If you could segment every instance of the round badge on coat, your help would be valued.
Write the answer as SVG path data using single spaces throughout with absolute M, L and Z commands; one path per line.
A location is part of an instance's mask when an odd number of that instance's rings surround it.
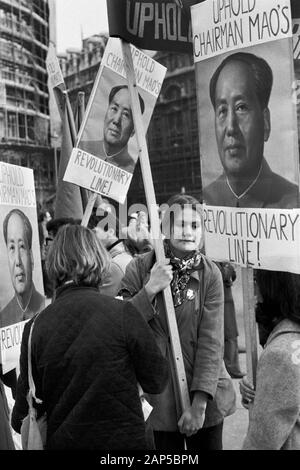
M 195 297 L 195 293 L 192 289 L 188 289 L 186 293 L 186 296 L 187 300 L 193 300 Z

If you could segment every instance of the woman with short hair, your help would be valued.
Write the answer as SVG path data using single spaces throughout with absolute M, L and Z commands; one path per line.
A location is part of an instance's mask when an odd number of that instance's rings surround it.
M 64 225 L 59 231 L 50 249 L 47 260 L 48 273 L 56 288 L 55 301 L 34 318 L 31 348 L 32 369 L 37 398 L 42 399 L 42 404 L 37 406 L 39 414 L 47 413 L 47 434 L 46 449 L 121 450 L 141 450 L 147 448 L 145 426 L 138 388 L 138 381 L 146 392 L 159 393 L 163 390 L 167 376 L 167 368 L 148 326 L 131 304 L 99 294 L 98 288 L 108 264 L 106 251 L 92 230 L 78 225 Z M 28 337 L 32 320 L 25 327 L 22 341 L 17 395 L 12 417 L 13 428 L 19 433 L 22 421 L 28 410 L 26 395 L 28 391 L 27 362 Z

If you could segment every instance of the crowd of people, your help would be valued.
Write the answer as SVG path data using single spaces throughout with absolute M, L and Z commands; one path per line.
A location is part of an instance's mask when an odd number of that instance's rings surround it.
M 32 374 L 38 399 L 34 404 L 39 416 L 47 415 L 47 433 L 45 449 L 125 450 L 194 451 L 223 449 L 223 421 L 236 411 L 236 396 L 232 379 L 239 379 L 242 404 L 251 409 L 248 431 L 243 444 L 243 449 L 300 449 L 300 320 L 298 304 L 299 281 L 297 275 L 259 270 L 255 278 L 259 295 L 256 312 L 263 352 L 259 361 L 255 390 L 240 367 L 238 355 L 238 332 L 231 288 L 236 276 L 234 267 L 228 263 L 215 263 L 204 254 L 203 221 L 202 206 L 194 197 L 179 193 L 168 200 L 161 222 L 165 259 L 157 261 L 147 217 L 143 212 L 131 214 L 127 227 L 122 227 L 117 217 L 99 206 L 94 208 L 86 228 L 76 218 L 56 219 L 45 213 L 39 218 L 41 255 L 45 290 L 48 306 L 43 308 L 26 323 L 22 340 L 18 381 L 15 370 L 0 376 L 0 449 L 14 449 L 11 429 L 20 434 L 23 420 L 28 412 L 28 339 L 32 324 L 31 349 Z M 171 290 L 180 340 L 190 402 L 188 409 L 181 408 L 166 311 L 162 291 L 169 286 Z M 11 414 L 8 408 L 3 383 L 11 388 L 15 403 Z M 145 413 L 145 401 L 151 412 Z M 12 216 L 21 218 L 16 211 Z M 9 231 L 9 218 L 5 226 Z
M 34 388 L 33 403 L 38 417 L 46 416 L 47 429 L 44 450 L 153 451 L 166 452 L 223 450 L 224 420 L 236 411 L 237 398 L 232 380 L 238 379 L 242 404 L 249 412 L 249 426 L 241 448 L 248 450 L 300 449 L 300 280 L 297 274 L 259 270 L 255 272 L 256 296 L 256 320 L 262 349 L 254 382 L 250 381 L 239 363 L 238 329 L 232 288 L 236 279 L 235 267 L 227 261 L 214 261 L 205 255 L 202 204 L 192 196 L 178 193 L 168 200 L 160 216 L 163 256 L 159 256 L 147 214 L 142 211 L 132 212 L 124 227 L 110 206 L 97 201 L 87 223 L 71 217 L 55 218 L 47 208 L 38 214 L 40 257 L 34 248 L 32 222 L 23 210 L 15 207 L 5 215 L 2 228 L 13 295 L 0 308 L 0 328 L 27 320 L 23 332 L 19 366 L 4 374 L 0 369 L 0 450 L 15 450 L 13 432 L 22 434 L 29 409 L 29 397 Z M 265 59 L 248 52 L 232 52 L 222 59 L 207 84 L 214 118 L 214 142 L 221 174 L 210 175 L 203 189 L 203 201 L 210 205 L 231 208 L 287 209 L 299 207 L 299 186 L 271 168 L 264 153 L 271 134 L 270 98 L 280 101 L 273 91 L 273 70 Z M 101 130 L 85 129 L 77 144 L 79 149 L 101 159 L 119 174 L 133 174 L 138 156 L 133 154 L 130 139 L 136 134 L 128 85 L 121 83 L 109 89 Z M 168 288 L 172 296 L 186 380 L 188 405 L 184 407 L 178 380 L 174 347 L 170 333 L 169 320 L 163 293 Z M 38 284 L 33 272 L 40 259 L 43 280 Z M 4 387 L 10 388 L 14 403 L 10 410 Z M 138 93 L 141 115 L 146 111 L 147 102 Z M 204 158 L 214 157 L 202 142 Z M 210 123 L 207 112 L 202 112 L 205 122 Z M 211 138 L 211 129 L 200 136 Z M 62 202 L 57 196 L 56 206 Z M 43 283 L 45 296 L 40 291 Z

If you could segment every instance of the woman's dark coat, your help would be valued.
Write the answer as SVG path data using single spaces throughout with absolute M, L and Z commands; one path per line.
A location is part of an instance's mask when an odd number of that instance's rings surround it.
M 48 415 L 47 449 L 58 449 L 131 450 L 147 448 L 145 436 L 145 425 L 137 385 L 137 381 L 145 392 L 160 393 L 164 388 L 167 378 L 167 366 L 159 351 L 150 328 L 131 304 L 99 294 L 96 288 L 68 286 L 58 290 L 56 300 L 36 318 L 33 331 L 32 347 L 33 376 L 36 386 L 36 395 L 44 401 L 43 406 Z M 20 433 L 21 422 L 27 412 L 26 393 L 28 388 L 27 373 L 27 350 L 30 322 L 25 326 L 21 348 L 20 371 L 16 400 L 12 417 L 13 428 Z

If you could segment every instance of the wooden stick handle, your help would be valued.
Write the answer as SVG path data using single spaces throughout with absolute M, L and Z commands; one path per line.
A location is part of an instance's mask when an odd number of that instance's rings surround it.
M 81 224 L 82 226 L 87 227 L 95 202 L 97 198 L 97 193 L 91 193 L 82 219 Z
M 157 260 L 161 261 L 165 259 L 163 243 L 162 237 L 160 229 L 160 224 L 155 195 L 147 146 L 141 112 L 132 57 L 131 53 L 130 44 L 122 40 L 122 48 L 129 89 L 131 99 L 132 111 L 139 151 L 139 155 L 146 197 L 153 236 L 154 246 Z M 174 363 L 182 412 L 190 406 L 190 401 L 185 371 L 178 329 L 173 301 L 170 286 L 163 291 L 163 295 L 171 343 L 172 354 Z
M 247 377 L 252 384 L 256 387 L 256 374 L 258 358 L 257 345 L 257 331 L 255 317 L 255 302 L 254 289 L 253 268 L 242 268 L 243 307 L 244 317 L 245 340 L 246 346 Z

